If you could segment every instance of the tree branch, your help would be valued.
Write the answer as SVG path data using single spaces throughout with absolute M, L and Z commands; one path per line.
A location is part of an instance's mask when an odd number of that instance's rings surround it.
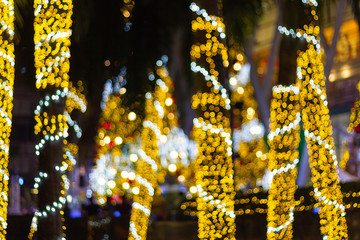
M 269 100 L 271 96 L 271 90 L 274 83 L 273 79 L 274 69 L 275 64 L 278 56 L 281 37 L 281 35 L 277 27 L 280 25 L 282 16 L 281 13 L 280 2 L 281 1 L 277 0 L 276 4 L 278 8 L 278 14 L 275 26 L 274 36 L 272 41 L 271 50 L 269 57 L 266 74 L 265 76 L 263 88 L 263 93 L 265 94 L 264 99 Z

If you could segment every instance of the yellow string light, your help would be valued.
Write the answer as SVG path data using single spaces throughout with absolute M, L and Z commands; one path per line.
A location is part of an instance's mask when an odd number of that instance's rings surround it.
M 15 56 L 14 55 L 14 0 L 9 0 L 0 2 L 0 37 L 1 35 L 0 42 L 0 98 L 1 96 L 0 107 L 1 114 L 0 123 L 0 160 L 0 190 L 1 194 L 0 203 L 0 239 L 5 239 L 7 224 L 8 186 L 9 174 L 8 169 L 10 136 L 12 121 L 13 95 L 14 73 Z
M 219 73 L 216 64 L 222 63 L 224 67 L 229 67 L 227 49 L 223 43 L 222 43 L 226 36 L 224 32 L 225 26 L 221 17 L 206 14 L 206 10 L 200 8 L 195 3 L 191 3 L 190 8 L 197 16 L 192 22 L 192 30 L 203 37 L 204 34 L 205 43 L 197 43 L 191 46 L 191 68 L 194 73 L 199 73 L 199 76 L 206 81 L 207 92 L 199 92 L 193 96 L 192 107 L 198 110 L 201 116 L 194 119 L 194 127 L 193 134 L 195 139 L 198 143 L 198 156 L 196 160 L 196 170 L 195 172 L 197 197 L 198 235 L 199 239 L 235 239 L 234 189 L 233 182 L 232 144 L 231 137 L 230 120 L 227 113 L 230 109 L 230 100 L 226 90 L 219 82 Z M 202 67 L 199 63 L 203 61 L 209 69 Z
M 158 143 L 161 138 L 162 120 L 159 114 L 159 106 L 157 110 L 155 102 L 160 101 L 166 94 L 159 85 L 155 89 L 154 94 L 146 93 L 145 110 L 145 119 L 143 123 L 143 128 L 141 136 L 142 149 L 139 152 L 140 157 L 136 169 L 136 177 L 141 180 L 135 182 L 133 190 L 133 197 L 132 212 L 130 222 L 129 240 L 136 239 L 146 239 L 147 233 L 147 228 L 151 211 L 152 204 L 154 193 L 154 189 L 158 188 L 158 178 L 156 173 L 159 171 L 160 163 Z M 137 189 L 135 193 L 134 189 Z
M 42 220 L 39 224 L 47 222 L 46 218 L 50 216 L 56 221 L 58 216 L 63 222 L 64 220 L 62 209 L 66 201 L 66 191 L 69 186 L 69 181 L 66 176 L 66 172 L 75 162 L 74 155 L 77 151 L 76 147 L 69 145 L 65 139 L 68 135 L 69 126 L 73 126 L 77 134 L 81 134 L 75 121 L 72 120 L 70 115 L 73 108 L 79 108 L 83 113 L 86 109 L 86 102 L 83 95 L 78 94 L 69 82 L 70 54 L 69 48 L 71 43 L 70 39 L 72 22 L 71 18 L 73 5 L 71 0 L 49 1 L 34 0 L 34 35 L 35 51 L 34 51 L 36 74 L 36 88 L 40 91 L 42 98 L 35 110 L 35 117 L 36 123 L 34 131 L 38 135 L 40 139 L 39 143 L 35 146 L 36 153 L 40 158 L 44 159 L 43 151 L 55 143 L 63 147 L 65 158 L 61 162 L 57 163 L 55 159 L 47 159 L 53 161 L 49 168 L 41 171 L 35 179 L 34 189 L 38 189 L 43 184 L 51 180 L 59 182 L 59 191 L 56 195 L 49 198 L 49 202 L 43 202 L 41 207 L 45 207 L 36 211 L 31 224 L 31 228 L 28 236 L 31 240 L 38 228 L 38 220 Z M 60 236 L 46 236 L 49 238 L 58 238 L 65 239 L 66 235 L 63 231 L 65 226 L 54 231 L 54 234 L 60 234 Z
M 320 225 L 320 229 L 323 239 L 347 239 L 347 229 L 345 217 L 345 208 L 336 170 L 337 162 L 335 153 L 329 114 L 328 103 L 326 99 L 324 75 L 323 74 L 324 68 L 321 60 L 320 51 L 320 45 L 319 28 L 316 24 L 318 17 L 316 13 L 316 6 L 318 5 L 316 0 L 302 0 L 303 3 L 309 5 L 309 9 L 312 19 L 310 25 L 304 25 L 303 29 L 295 30 L 280 26 L 278 28 L 281 33 L 296 38 L 304 39 L 307 43 L 307 50 L 298 52 L 297 67 L 297 75 L 299 80 L 300 90 L 300 101 L 305 132 L 305 137 L 309 147 L 310 163 L 315 198 L 318 202 L 316 206 L 319 207 Z M 274 229 L 285 233 L 291 231 L 291 223 L 293 219 L 294 204 L 293 199 L 294 187 L 291 176 L 288 176 L 282 184 L 284 190 L 289 191 L 286 197 L 292 205 L 289 209 L 289 214 L 286 222 L 279 225 L 274 225 L 274 219 L 286 219 L 281 212 L 271 211 L 271 208 L 276 209 L 282 209 L 282 205 L 277 201 L 272 202 L 272 196 L 271 191 L 276 191 L 278 180 L 274 178 L 272 182 L 272 188 L 270 192 L 268 204 L 269 208 L 268 217 L 268 237 Z M 279 172 L 289 171 L 293 171 L 295 175 L 294 169 L 296 165 L 295 161 L 285 166 L 277 165 L 275 171 L 278 176 Z M 294 128 L 295 125 L 279 128 L 279 131 L 270 133 L 269 140 Z M 287 111 L 282 115 L 278 115 L 279 119 L 287 124 L 294 119 L 294 115 Z M 293 139 L 298 136 L 285 135 L 283 141 L 278 143 L 278 147 L 283 147 L 284 140 Z M 278 107 L 287 107 L 282 102 Z M 281 156 L 279 150 L 275 157 Z M 291 154 L 286 158 L 291 160 Z M 270 161 L 274 157 L 270 155 Z
M 269 166 L 271 183 L 268 200 L 268 210 L 267 221 L 268 219 L 267 236 L 268 239 L 292 239 L 292 230 L 293 214 L 295 206 L 294 194 L 296 189 L 296 182 L 297 172 L 296 165 L 298 161 L 298 153 L 297 149 L 300 141 L 300 125 L 299 127 L 300 117 L 299 88 L 291 85 L 286 87 L 280 85 L 273 88 L 273 98 L 271 104 L 270 126 L 269 141 L 270 148 L 269 155 Z

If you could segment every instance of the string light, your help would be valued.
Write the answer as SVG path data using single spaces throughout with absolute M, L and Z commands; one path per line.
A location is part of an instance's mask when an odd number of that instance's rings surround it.
M 14 13 L 14 0 L 9 0 L 7 1 L 3 1 L 0 5 L 0 35 L 2 36 L 0 39 L 0 80 L 1 78 L 0 89 L 1 102 L 0 111 L 0 132 L 1 136 L 0 141 L 0 179 L 1 183 L 0 188 L 1 195 L 0 200 L 0 239 L 5 239 L 6 234 L 7 222 L 8 191 L 9 174 L 8 170 L 10 135 L 12 122 L 13 94 L 15 56 L 14 55 L 14 22 L 15 18 Z
M 268 212 L 267 204 L 268 202 L 268 192 L 255 188 L 256 189 L 251 189 L 244 193 L 242 192 L 238 192 L 235 201 L 235 212 L 236 216 L 251 215 L 257 213 L 264 214 Z M 312 186 L 304 189 L 298 189 L 295 195 L 295 206 L 293 210 L 295 212 L 309 211 L 313 210 L 317 208 L 317 203 L 314 197 L 314 192 Z M 342 184 L 345 206 L 346 210 L 350 210 L 354 208 L 360 208 L 360 192 L 353 191 L 353 189 L 357 189 L 359 185 L 354 185 L 354 182 L 350 182 Z M 183 213 L 187 215 L 189 214 L 194 216 L 196 213 L 196 203 L 195 199 L 190 199 L 192 200 L 182 203 L 180 208 L 185 212 Z
M 139 152 L 140 157 L 137 163 L 136 174 L 139 181 L 136 181 L 134 185 L 138 190 L 138 194 L 133 196 L 132 212 L 130 220 L 129 239 L 146 239 L 148 222 L 153 198 L 152 192 L 149 188 L 150 185 L 154 189 L 157 187 L 158 181 L 156 174 L 160 166 L 158 142 L 161 135 L 162 121 L 154 104 L 154 101 L 159 101 L 161 97 L 164 93 L 158 85 L 155 89 L 153 96 L 149 93 L 146 98 L 145 105 L 145 119 L 141 136 L 141 140 L 142 148 Z
M 319 27 L 315 25 L 318 18 L 316 11 L 317 1 L 302 1 L 308 5 L 313 19 L 309 25 L 304 25 L 304 29 L 295 30 L 282 27 L 278 28 L 280 32 L 286 35 L 290 35 L 294 38 L 304 38 L 307 43 L 307 49 L 299 52 L 297 63 L 297 75 L 300 87 L 300 101 L 305 132 L 305 137 L 308 143 L 310 155 L 310 165 L 312 173 L 312 179 L 314 186 L 314 195 L 318 203 L 321 228 L 320 229 L 324 239 L 347 239 L 347 229 L 345 217 L 345 208 L 342 203 L 342 195 L 336 171 L 337 162 L 335 154 L 329 115 L 328 104 L 326 99 L 324 75 L 320 52 Z M 274 230 L 279 230 L 279 236 L 292 237 L 291 223 L 293 219 L 295 179 L 296 174 L 295 163 L 297 152 L 292 153 L 288 151 L 285 159 L 294 160 L 279 172 L 272 172 L 273 179 L 269 194 L 268 209 L 268 238 L 278 238 Z M 290 138 L 293 142 L 299 136 L 291 134 L 297 127 L 300 115 L 295 109 L 300 109 L 292 102 L 291 108 L 284 111 L 276 109 L 290 105 L 285 102 L 290 100 L 291 94 L 284 92 L 283 96 L 277 97 L 275 88 L 271 119 L 272 125 L 278 121 L 287 124 L 294 120 L 293 125 L 274 127 L 268 138 L 274 142 L 276 137 L 286 133 L 277 144 L 279 148 L 274 156 L 270 155 L 270 170 L 282 165 L 274 163 L 284 155 L 283 148 Z M 285 174 L 287 168 L 290 175 L 281 179 L 275 179 L 276 176 Z M 283 97 L 289 98 L 288 100 L 277 103 Z M 279 196 L 285 196 L 284 201 L 278 201 Z M 284 208 L 286 212 L 287 218 L 283 217 Z M 275 222 L 282 218 L 282 222 Z M 279 189 L 286 191 L 281 193 Z M 289 93 L 294 90 L 288 89 Z M 286 204 L 285 208 L 282 204 Z
M 133 11 L 135 5 L 135 1 L 133 0 L 123 0 L 123 7 L 119 10 L 121 10 L 122 14 L 124 17 L 125 26 L 124 27 L 124 31 L 127 32 L 129 31 L 132 25 L 131 21 L 130 21 L 132 16 L 131 15 Z
M 39 142 L 35 147 L 36 153 L 39 157 L 41 170 L 35 179 L 34 189 L 45 190 L 46 186 L 55 182 L 58 186 L 52 186 L 53 192 L 53 196 L 45 203 L 46 199 L 42 199 L 41 209 L 36 210 L 31 225 L 30 232 L 27 238 L 32 239 L 35 233 L 38 229 L 38 225 L 42 226 L 47 237 L 65 239 L 66 235 L 63 231 L 66 227 L 59 228 L 49 235 L 44 224 L 50 222 L 46 218 L 52 217 L 56 223 L 59 219 L 64 223 L 63 210 L 66 200 L 66 193 L 69 187 L 69 181 L 66 175 L 73 167 L 76 163 L 76 157 L 78 150 L 77 145 L 66 140 L 69 134 L 68 131 L 71 126 L 77 138 L 81 137 L 81 130 L 77 122 L 71 118 L 71 114 L 74 109 L 78 109 L 82 112 L 86 111 L 86 104 L 85 96 L 81 93 L 83 89 L 81 81 L 78 82 L 78 88 L 74 87 L 69 81 L 68 71 L 69 71 L 70 44 L 72 7 L 72 1 L 68 0 L 44 3 L 40 0 L 34 2 L 35 16 L 34 26 L 35 32 L 34 38 L 35 48 L 36 87 L 40 90 L 42 97 L 34 112 L 36 123 L 34 131 L 36 135 L 40 136 Z M 63 158 L 60 162 L 56 159 L 51 159 L 52 163 L 47 165 L 51 167 L 45 168 L 41 162 L 49 160 L 45 151 L 54 151 L 54 143 L 59 151 L 63 151 Z
M 198 227 L 198 237 L 201 239 L 235 239 L 234 190 L 233 181 L 232 146 L 230 125 L 230 121 L 226 113 L 230 108 L 230 100 L 227 91 L 219 82 L 219 73 L 214 58 L 219 54 L 225 68 L 229 66 L 227 53 L 227 49 L 222 42 L 226 36 L 224 32 L 225 27 L 222 18 L 208 14 L 205 9 L 201 9 L 196 3 L 191 3 L 190 8 L 197 16 L 192 22 L 192 28 L 193 32 L 198 32 L 199 36 L 204 32 L 206 42 L 192 45 L 190 53 L 192 62 L 191 69 L 194 73 L 198 73 L 206 82 L 208 92 L 199 92 L 193 96 L 192 105 L 194 109 L 198 109 L 202 116 L 194 119 L 194 127 L 193 134 L 198 144 L 198 156 L 196 160 L 196 169 L 195 174 L 196 182 Z M 209 66 L 209 70 L 199 64 L 203 60 Z
M 267 236 L 268 239 L 279 239 L 281 238 L 292 239 L 292 229 L 293 213 L 295 205 L 294 195 L 296 188 L 295 182 L 297 174 L 296 166 L 298 162 L 298 153 L 297 149 L 300 141 L 300 128 L 299 124 L 300 120 L 299 87 L 293 85 L 287 86 L 278 85 L 273 88 L 273 99 L 271 103 L 270 132 L 268 136 L 270 148 L 269 155 L 269 166 L 271 183 L 269 192 L 268 203 L 268 213 L 267 217 L 268 221 Z

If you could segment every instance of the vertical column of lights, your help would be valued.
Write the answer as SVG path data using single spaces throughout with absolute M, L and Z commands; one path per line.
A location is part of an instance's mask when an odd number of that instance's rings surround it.
M 335 153 L 327 99 L 325 90 L 324 69 L 320 53 L 320 39 L 319 35 L 320 29 L 316 24 L 318 17 L 316 10 L 317 3 L 316 0 L 302 0 L 304 3 L 309 5 L 312 22 L 308 25 L 304 25 L 304 29 L 300 29 L 296 31 L 296 36 L 304 38 L 307 42 L 307 48 L 305 52 L 300 51 L 297 61 L 298 68 L 297 73 L 298 77 L 301 81 L 300 101 L 303 109 L 302 112 L 306 139 L 308 143 L 310 155 L 310 164 L 312 175 L 312 181 L 314 185 L 314 195 L 318 203 L 321 228 L 320 229 L 324 239 L 348 239 L 345 215 L 345 208 L 343 204 L 343 198 L 336 170 L 338 164 Z
M 115 186 L 124 184 L 124 179 L 117 176 L 116 172 L 121 159 L 123 144 L 132 142 L 138 137 L 137 130 L 141 122 L 141 119 L 127 107 L 123 103 L 123 96 L 126 92 L 126 70 L 124 67 L 120 74 L 111 81 L 110 79 L 105 86 L 102 105 L 103 111 L 100 118 L 98 133 L 96 137 L 97 151 L 96 164 L 90 176 L 90 183 L 92 188 L 95 192 L 98 200 L 100 204 L 104 204 L 106 200 L 106 196 L 110 196 L 113 194 L 123 194 L 122 189 Z M 125 173 L 124 173 L 119 176 L 125 176 Z
M 236 190 L 239 190 L 249 185 L 249 184 L 253 187 L 259 185 L 264 174 L 268 166 L 267 152 L 268 152 L 266 144 L 263 138 L 265 133 L 264 125 L 259 121 L 258 114 L 257 103 L 254 97 L 254 91 L 250 79 L 250 66 L 248 63 L 241 66 L 240 62 L 244 59 L 243 55 L 240 52 L 237 56 L 238 60 L 232 66 L 234 71 L 229 80 L 230 86 L 232 90 L 231 101 L 233 106 L 232 110 L 233 116 L 233 141 L 234 151 L 239 155 L 235 159 L 234 163 L 235 167 L 235 176 Z M 237 107 L 239 104 L 241 107 Z
M 69 181 L 67 177 L 67 173 L 72 170 L 76 163 L 76 156 L 78 152 L 78 147 L 76 142 L 72 143 L 67 140 L 68 135 L 67 130 L 62 135 L 60 131 L 52 140 L 60 140 L 60 135 L 64 138 L 63 141 L 64 146 L 63 149 L 63 160 L 60 165 L 54 165 L 55 170 L 61 174 L 61 188 L 59 195 L 58 200 L 53 202 L 46 207 L 46 210 L 42 211 L 36 211 L 32 220 L 31 229 L 29 235 L 29 239 L 31 239 L 37 230 L 38 217 L 45 217 L 58 209 L 61 215 L 64 215 L 63 209 L 66 199 L 67 190 L 69 189 Z M 72 127 L 75 134 L 75 139 L 81 138 L 82 134 L 82 130 L 75 120 L 72 119 L 70 115 L 74 109 L 77 109 L 84 113 L 87 107 L 87 102 L 84 95 L 82 93 L 83 90 L 81 81 L 79 81 L 79 89 L 72 86 L 71 82 L 69 82 L 69 89 L 62 92 L 58 95 L 52 95 L 50 98 L 44 97 L 49 100 L 44 101 L 40 100 L 40 104 L 36 107 L 35 116 L 39 116 L 43 110 L 43 106 L 50 105 L 50 99 L 57 101 L 62 97 L 66 96 L 65 109 L 64 114 L 66 121 L 68 127 Z M 43 172 L 39 172 L 39 175 L 35 179 L 34 189 L 37 191 L 43 181 L 48 177 L 48 173 Z M 41 141 L 36 147 L 36 153 L 38 156 L 46 141 Z M 54 123 L 50 128 L 55 128 Z M 39 127 L 39 121 L 35 127 Z M 64 222 L 64 217 L 62 217 L 62 221 Z M 66 228 L 64 225 L 63 227 L 64 231 Z M 65 234 L 63 234 L 64 240 L 65 238 Z M 51 142 L 51 136 L 49 138 Z
M 158 178 L 157 173 L 160 169 L 159 144 L 166 137 L 162 134 L 164 111 L 163 106 L 160 102 L 165 99 L 168 88 L 162 80 L 158 78 L 153 95 L 149 91 L 145 96 L 145 116 L 141 138 L 142 149 L 140 149 L 138 153 L 140 157 L 137 163 L 136 172 L 136 180 L 134 184 L 133 193 L 134 193 L 130 223 L 129 239 L 146 239 L 147 233 L 147 228 L 151 211 L 152 204 L 154 193 L 154 189 L 156 189 L 158 184 Z M 148 79 L 154 80 L 151 74 Z
M 296 166 L 298 162 L 298 148 L 300 140 L 300 128 L 299 124 L 301 120 L 300 115 L 299 92 L 299 88 L 293 85 L 287 86 L 278 85 L 273 88 L 273 98 L 271 102 L 270 127 L 271 130 L 268 136 L 270 148 L 269 155 L 269 166 L 271 182 L 268 199 L 268 212 L 267 219 L 268 223 L 267 230 L 267 239 L 292 239 L 292 224 L 294 217 L 295 200 L 294 195 L 296 188 L 296 183 L 297 171 Z
M 170 172 L 174 172 L 180 167 L 181 163 L 176 161 L 180 156 L 178 150 L 182 147 L 187 147 L 183 145 L 181 147 L 179 143 L 180 142 L 176 143 L 172 141 L 171 137 L 174 132 L 177 125 L 176 106 L 174 103 L 172 95 L 174 88 L 173 83 L 170 76 L 166 65 L 168 60 L 168 57 L 164 55 L 161 60 L 157 61 L 155 69 L 156 74 L 160 78 L 156 80 L 157 88 L 162 91 L 158 91 L 158 100 L 155 105 L 160 115 L 159 116 L 162 120 L 162 127 L 160 130 L 164 137 L 160 139 L 159 146 L 159 152 L 161 165 L 163 170 L 162 175 L 166 175 L 166 170 L 169 170 Z
M 69 77 L 68 73 L 70 66 L 69 61 L 70 53 L 69 49 L 70 45 L 71 27 L 72 23 L 71 19 L 73 6 L 71 0 L 51 1 L 34 0 L 34 31 L 36 79 L 36 88 L 43 93 L 43 99 L 40 100 L 35 112 L 35 134 L 40 136 L 40 142 L 35 146 L 36 154 L 41 157 L 41 153 L 52 142 L 59 142 L 68 136 L 68 120 L 66 116 L 64 107 L 65 99 L 69 93 Z M 45 218 L 51 215 L 58 214 L 63 215 L 62 208 L 66 201 L 65 194 L 63 189 L 59 189 L 59 196 L 53 196 L 55 200 L 46 204 L 45 208 L 37 210 L 33 218 L 29 235 L 29 239 L 33 239 L 33 234 L 37 230 L 38 218 Z M 62 188 L 68 188 L 69 183 L 64 173 L 67 168 L 61 163 L 54 163 L 54 169 L 50 173 L 41 171 L 35 179 L 34 187 L 37 191 L 40 185 L 52 178 L 59 178 L 59 186 Z M 64 235 L 56 237 L 58 238 L 65 239 Z M 57 113 L 53 109 L 58 109 Z
M 78 87 L 73 86 L 71 82 L 69 82 L 69 91 L 66 98 L 64 115 L 66 116 L 67 123 L 73 130 L 72 132 L 73 136 L 70 135 L 68 139 L 63 140 L 64 145 L 63 150 L 63 160 L 60 166 L 54 168 L 62 173 L 61 178 L 62 180 L 60 193 L 63 198 L 67 199 L 67 194 L 70 186 L 70 182 L 67 176 L 73 169 L 77 162 L 78 152 L 78 148 L 77 141 L 81 138 L 82 134 L 82 130 L 76 121 L 71 118 L 71 114 L 75 108 L 80 111 L 84 114 L 87 108 L 87 103 L 85 95 L 82 93 L 84 89 L 82 85 L 82 81 L 78 81 Z M 63 227 L 64 232 L 66 229 L 65 222 L 65 217 L 62 217 Z M 64 211 L 62 209 L 59 214 L 64 215 Z M 67 236 L 65 232 L 63 234 L 64 238 Z M 61 201 L 56 204 L 61 204 Z M 53 203 L 54 206 L 57 205 Z
M 194 3 L 191 3 L 190 8 L 197 16 L 192 22 L 192 31 L 204 33 L 205 43 L 198 43 L 191 46 L 191 69 L 194 73 L 198 73 L 206 82 L 208 92 L 199 92 L 193 96 L 192 107 L 199 110 L 203 116 L 193 119 L 194 125 L 193 133 L 198 144 L 198 151 L 196 176 L 198 221 L 198 237 L 201 239 L 235 239 L 234 189 L 233 182 L 232 143 L 231 137 L 230 120 L 226 112 L 230 111 L 230 100 L 227 91 L 219 82 L 219 73 L 216 69 L 216 64 L 215 59 L 219 53 L 225 67 L 229 66 L 227 52 L 227 47 L 222 43 L 226 36 L 224 32 L 225 27 L 222 18 L 208 14 L 206 10 L 202 9 Z M 205 60 L 209 70 L 198 64 L 201 60 Z
M 133 11 L 133 9 L 135 5 L 135 1 L 133 0 L 123 0 L 123 8 L 122 6 L 121 11 L 124 17 L 125 26 L 124 27 L 124 31 L 128 32 L 130 29 L 132 24 L 130 20 L 131 19 L 131 15 Z
M 8 169 L 10 136 L 12 121 L 13 95 L 14 73 L 14 27 L 14 22 L 15 18 L 14 13 L 14 0 L 8 0 L 0 3 L 0 65 L 0 94 L 1 99 L 0 104 L 0 112 L 1 116 L 0 121 L 0 132 L 1 136 L 0 141 L 0 182 L 1 180 L 0 189 L 1 194 L 0 199 L 0 239 L 5 239 L 6 234 L 7 222 L 8 189 L 9 174 Z

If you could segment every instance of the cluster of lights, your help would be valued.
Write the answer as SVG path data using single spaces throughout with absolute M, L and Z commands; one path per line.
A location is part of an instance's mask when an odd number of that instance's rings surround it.
M 76 163 L 76 157 L 78 150 L 77 145 L 66 140 L 69 134 L 69 128 L 72 127 L 77 138 L 81 137 L 81 130 L 78 124 L 71 118 L 71 114 L 74 109 L 78 109 L 82 112 L 86 111 L 86 104 L 85 96 L 81 93 L 83 89 L 81 81 L 78 82 L 78 88 L 74 87 L 69 81 L 69 76 L 68 74 L 70 66 L 69 60 L 70 54 L 69 47 L 70 47 L 72 4 L 72 0 L 65 0 L 53 2 L 36 0 L 34 3 L 35 14 L 34 26 L 35 32 L 34 36 L 35 48 L 36 86 L 40 91 L 43 96 L 35 110 L 35 117 L 36 123 L 34 131 L 36 135 L 40 136 L 39 143 L 35 146 L 36 154 L 44 161 L 45 157 L 44 153 L 50 145 L 55 146 L 63 151 L 63 160 L 59 162 L 55 159 L 50 159 L 52 163 L 50 168 L 40 171 L 37 177 L 35 177 L 34 192 L 39 192 L 39 187 L 52 181 L 58 182 L 59 186 L 58 192 L 51 201 L 40 209 L 36 210 L 32 220 L 30 232 L 27 238 L 32 239 L 35 233 L 38 229 L 38 224 L 45 223 L 50 216 L 55 219 L 59 216 L 62 222 L 64 221 L 64 216 L 63 208 L 66 202 L 66 194 L 70 184 L 66 174 Z M 60 231 L 54 234 L 61 234 L 61 236 L 47 236 L 61 239 L 65 239 L 66 235 L 63 231 L 67 228 L 63 225 Z
M 132 213 L 130 221 L 130 230 L 129 239 L 145 239 L 146 235 L 152 201 L 154 194 L 159 182 L 163 182 L 166 171 L 175 172 L 178 167 L 184 167 L 188 165 L 191 154 L 191 143 L 182 131 L 176 127 L 177 122 L 176 113 L 176 109 L 172 97 L 173 85 L 166 66 L 168 57 L 164 56 L 156 62 L 155 73 L 149 72 L 149 80 L 156 83 L 155 88 L 153 93 L 148 92 L 145 96 L 146 100 L 145 111 L 145 119 L 143 123 L 143 131 L 141 135 L 141 140 L 142 148 L 137 152 L 139 159 L 136 166 L 136 180 L 133 189 L 137 188 L 138 192 L 133 199 Z
M 125 26 L 124 27 L 124 31 L 127 32 L 130 30 L 132 24 L 130 20 L 131 19 L 131 15 L 133 11 L 135 5 L 135 1 L 133 0 L 123 0 L 123 7 L 119 10 L 121 10 L 122 14 L 124 17 Z
M 321 228 L 320 229 L 324 239 L 347 239 L 347 229 L 345 217 L 345 208 L 342 202 L 342 195 L 336 171 L 337 162 L 335 154 L 329 115 L 325 91 L 324 70 L 320 54 L 319 26 L 314 25 L 318 19 L 316 12 L 317 1 L 302 1 L 309 6 L 309 11 L 313 19 L 310 25 L 304 25 L 304 29 L 296 30 L 279 27 L 279 31 L 294 38 L 304 38 L 307 43 L 307 49 L 299 52 L 297 63 L 297 76 L 299 80 L 299 86 L 281 86 L 275 87 L 273 91 L 274 99 L 271 106 L 271 131 L 269 138 L 271 148 L 269 158 L 272 181 L 269 193 L 268 208 L 268 229 L 267 234 L 269 239 L 286 238 L 292 238 L 292 225 L 295 203 L 294 199 L 296 172 L 296 165 L 298 152 L 296 151 L 299 141 L 300 106 L 301 106 L 305 132 L 305 137 L 308 143 L 310 155 L 310 165 L 312 173 L 312 179 L 314 186 L 314 196 L 318 203 Z
M 156 188 L 158 181 L 157 172 L 160 167 L 159 149 L 158 146 L 160 129 L 162 128 L 162 121 L 154 104 L 154 101 L 159 101 L 164 92 L 157 85 L 154 92 L 154 97 L 149 93 L 146 98 L 145 107 L 145 122 L 152 123 L 143 125 L 143 128 L 141 136 L 142 149 L 139 151 L 140 157 L 137 163 L 136 172 L 138 179 L 143 179 L 134 183 L 135 187 L 133 187 L 138 189 L 137 194 L 133 196 L 132 212 L 130 220 L 129 239 L 146 239 L 147 232 L 147 228 L 149 220 L 150 211 L 152 204 L 153 197 L 150 193 L 149 186 Z
M 320 42 L 319 31 L 319 27 L 314 25 L 315 20 L 312 24 L 303 26 L 307 36 L 313 36 L 318 40 L 316 44 L 312 42 L 308 42 L 307 50 L 299 53 L 297 61 L 298 66 L 297 73 L 302 85 L 300 93 L 300 101 L 303 107 L 302 114 L 304 123 L 305 135 L 309 147 L 310 159 L 309 159 L 312 172 L 312 181 L 314 185 L 314 195 L 318 203 L 321 228 L 320 229 L 324 239 L 347 239 L 347 227 L 345 217 L 345 208 L 342 203 L 343 199 L 336 170 L 337 164 L 338 166 L 334 149 L 334 142 L 332 136 L 332 131 L 326 97 L 325 88 L 325 84 L 323 72 L 324 70 L 319 50 L 316 45 Z M 310 1 L 311 13 L 316 21 L 317 19 L 315 4 Z
M 271 103 L 271 108 L 269 142 L 270 147 L 269 158 L 270 182 L 271 182 L 268 199 L 268 224 L 267 235 L 268 239 L 276 239 L 283 238 L 292 239 L 292 230 L 293 212 L 295 205 L 294 195 L 296 188 L 296 182 L 297 171 L 296 167 L 298 162 L 298 153 L 297 149 L 300 141 L 300 119 L 299 88 L 296 86 L 284 86 L 278 85 L 273 88 L 273 99 Z
M 13 94 L 14 75 L 15 73 L 14 67 L 15 63 L 14 48 L 14 22 L 15 18 L 14 14 L 14 1 L 12 0 L 3 1 L 0 5 L 0 36 L 2 36 L 0 39 L 0 80 L 1 78 L 0 89 L 1 102 L 0 111 L 0 124 L 1 128 L 0 149 L 0 191 L 1 195 L 0 200 L 0 239 L 5 239 L 6 234 L 7 222 L 8 191 L 9 174 L 8 170 L 10 135 L 12 122 Z
M 351 109 L 350 122 L 349 126 L 347 130 L 349 132 L 355 131 L 354 130 L 354 128 L 359 126 L 360 122 L 360 110 L 359 112 L 360 106 L 360 98 L 359 100 L 358 98 L 354 104 Z M 358 83 L 357 87 L 360 92 L 360 83 Z
M 115 194 L 126 194 L 122 189 L 128 190 L 131 182 L 136 178 L 129 179 L 127 173 L 134 172 L 134 162 L 128 156 L 136 156 L 138 148 L 129 150 L 129 148 L 133 148 L 138 145 L 138 137 L 140 133 L 138 130 L 141 125 L 141 120 L 136 113 L 130 110 L 132 108 L 124 106 L 123 101 L 123 96 L 126 92 L 126 69 L 124 66 L 118 75 L 105 83 L 101 107 L 103 110 L 100 117 L 98 133 L 96 137 L 97 149 L 96 165 L 93 169 L 90 175 L 90 186 L 95 193 L 97 199 L 100 204 L 105 204 L 107 196 Z M 122 186 L 120 188 L 115 186 Z
M 224 32 L 225 26 L 221 17 L 210 15 L 204 10 L 194 3 L 191 3 L 190 8 L 197 16 L 192 22 L 192 30 L 199 39 L 205 39 L 205 43 L 197 43 L 192 45 L 190 53 L 192 62 L 191 69 L 194 73 L 199 73 L 198 76 L 205 80 L 208 92 L 199 92 L 193 96 L 192 107 L 198 110 L 202 117 L 194 118 L 194 127 L 193 134 L 198 144 L 198 155 L 196 161 L 195 180 L 196 178 L 196 189 L 194 185 L 189 191 L 197 195 L 198 237 L 201 239 L 235 239 L 234 190 L 233 180 L 232 145 L 231 137 L 230 120 L 227 114 L 231 107 L 230 99 L 226 89 L 219 83 L 219 69 L 229 66 L 227 49 L 222 41 L 226 37 Z M 219 55 L 222 62 L 223 66 L 216 66 L 215 58 Z M 200 65 L 205 63 L 204 67 Z
M 267 149 L 266 144 L 263 138 L 265 133 L 264 127 L 259 120 L 256 109 L 257 109 L 257 103 L 254 97 L 254 91 L 250 81 L 250 66 L 248 63 L 241 65 L 239 61 L 244 59 L 243 55 L 239 53 L 236 57 L 238 61 L 234 62 L 232 72 L 230 75 L 229 83 L 232 91 L 231 97 L 231 101 L 234 107 L 232 108 L 233 118 L 233 133 L 232 137 L 233 141 L 235 160 L 234 159 L 235 173 L 235 182 L 236 190 L 242 189 L 251 186 L 253 187 L 262 183 L 261 180 L 267 168 Z M 242 108 L 235 108 L 240 103 Z
M 237 196 L 235 200 L 235 212 L 236 216 L 247 215 L 251 215 L 257 213 L 264 214 L 268 212 L 267 206 L 268 200 L 266 197 L 266 192 L 262 191 L 262 189 L 256 189 L 256 188 L 247 191 L 245 195 L 241 196 Z M 293 211 L 296 212 L 309 211 L 317 209 L 317 204 L 314 198 L 315 193 L 313 190 L 306 193 L 310 198 L 301 195 L 299 199 L 296 199 L 295 204 Z M 344 204 L 346 210 L 350 210 L 354 208 L 360 208 L 360 192 L 355 192 L 350 189 L 354 189 L 354 187 L 349 188 L 350 191 L 344 191 L 344 200 L 347 204 Z M 189 215 L 196 216 L 196 201 L 192 200 L 191 201 L 187 201 L 181 204 L 181 208 L 184 212 L 184 214 Z M 256 195 L 258 193 L 261 195 Z

